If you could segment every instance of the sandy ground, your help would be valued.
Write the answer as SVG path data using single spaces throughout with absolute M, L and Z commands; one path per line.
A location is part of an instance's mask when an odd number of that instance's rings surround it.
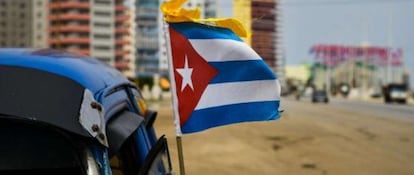
M 297 175 L 325 175 L 329 174 L 338 175 L 414 175 L 414 123 L 396 118 L 385 118 L 373 116 L 369 113 L 358 113 L 321 104 L 315 105 L 308 102 L 298 102 L 291 100 L 283 100 L 282 107 L 285 111 L 282 118 L 276 121 L 268 122 L 260 122 L 231 125 L 212 129 L 202 132 L 183 136 L 183 143 L 186 174 L 193 175 L 250 175 L 255 174 L 276 175 L 280 174 Z M 167 100 L 151 106 L 159 111 L 158 119 L 155 123 L 158 135 L 167 134 L 174 170 L 179 175 L 177 152 L 171 107 Z

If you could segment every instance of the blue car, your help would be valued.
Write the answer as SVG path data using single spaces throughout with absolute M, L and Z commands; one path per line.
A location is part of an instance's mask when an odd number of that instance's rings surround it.
M 100 62 L 93 58 L 52 50 L 0 49 L 0 174 L 72 175 L 112 175 L 165 174 L 171 174 L 171 163 L 169 155 L 167 141 L 164 136 L 157 138 L 153 126 L 156 116 L 156 112 L 146 109 L 140 91 L 120 73 L 111 67 Z

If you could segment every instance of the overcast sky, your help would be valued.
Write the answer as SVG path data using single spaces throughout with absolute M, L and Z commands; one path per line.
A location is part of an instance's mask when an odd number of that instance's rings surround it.
M 297 64 L 312 61 L 312 56 L 308 54 L 309 49 L 312 45 L 320 43 L 332 44 L 358 45 L 365 43 L 374 46 L 388 46 L 390 42 L 393 48 L 402 48 L 404 51 L 404 56 L 405 66 L 411 71 L 411 86 L 414 87 L 414 4 L 414 0 L 285 0 L 283 8 L 284 16 L 283 26 L 284 42 L 286 50 L 286 58 L 287 64 Z
M 308 54 L 310 47 L 315 44 L 332 44 L 359 45 L 363 43 L 367 43 L 373 46 L 380 46 L 387 47 L 391 42 L 393 48 L 402 48 L 404 51 L 404 58 L 405 66 L 411 71 L 411 86 L 414 87 L 414 4 L 414 0 L 283 0 L 283 19 L 282 24 L 283 42 L 286 52 L 286 61 L 288 65 L 305 63 L 313 61 L 313 56 Z M 220 14 L 224 16 L 231 16 L 231 4 L 232 0 L 222 0 L 218 2 L 221 4 L 222 9 Z

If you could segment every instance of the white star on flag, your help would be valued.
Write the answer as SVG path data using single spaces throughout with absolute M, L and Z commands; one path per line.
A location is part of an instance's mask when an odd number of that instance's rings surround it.
M 194 91 L 194 90 L 191 77 L 192 75 L 193 68 L 189 68 L 188 65 L 188 59 L 186 54 L 185 59 L 185 63 L 184 68 L 180 68 L 175 70 L 181 75 L 182 79 L 183 77 L 182 82 L 181 90 L 182 92 L 187 85 Z

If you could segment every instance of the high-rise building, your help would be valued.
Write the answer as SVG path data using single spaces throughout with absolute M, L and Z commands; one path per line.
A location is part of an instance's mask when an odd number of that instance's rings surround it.
M 276 13 L 275 11 L 276 17 L 276 27 L 275 25 L 276 31 L 276 41 L 275 45 L 276 49 L 276 70 L 275 70 L 282 85 L 283 87 L 285 84 L 285 69 L 286 65 L 285 50 L 283 40 L 283 33 L 282 26 L 283 14 L 281 2 L 283 0 L 277 0 L 276 3 Z
M 184 8 L 199 8 L 200 10 L 200 17 L 203 18 L 212 18 L 217 17 L 217 13 L 218 7 L 217 0 L 188 0 L 188 1 L 184 6 Z
M 136 0 L 136 49 L 136 58 L 137 72 L 138 76 L 152 76 L 155 74 L 159 74 L 163 76 L 168 74 L 168 65 L 167 52 L 168 42 L 165 35 L 166 32 L 162 14 L 159 9 L 160 4 L 166 0 Z M 217 4 L 215 0 L 189 0 L 184 6 L 184 8 L 194 8 L 199 7 L 201 11 L 201 17 L 216 17 L 217 11 Z
M 251 4 L 252 8 L 251 7 L 252 25 L 252 48 L 258 52 L 264 60 L 270 67 L 275 68 L 276 66 L 276 12 L 275 14 L 276 8 L 276 0 L 252 0 Z
M 204 17 L 207 18 L 217 18 L 218 16 L 217 17 L 218 9 L 218 5 L 216 0 L 204 0 Z
M 0 0 L 0 47 L 39 48 L 44 48 L 48 46 L 47 39 L 48 39 L 47 32 L 48 25 L 47 18 L 48 14 L 47 7 L 48 0 Z
M 133 9 L 125 5 L 126 0 L 50 0 L 49 5 L 49 44 L 51 48 L 73 52 L 81 54 L 89 55 L 114 66 L 129 76 L 133 76 L 134 70 L 134 50 L 132 46 L 134 40 L 129 36 L 133 35 L 130 30 L 133 26 L 133 16 L 131 12 Z
M 136 28 L 135 19 L 135 0 L 116 0 L 115 3 L 115 67 L 120 70 L 124 70 L 124 74 L 130 77 L 135 77 L 135 69 L 136 71 L 135 58 L 136 53 L 135 44 L 135 26 Z
M 136 0 L 135 6 L 136 8 L 135 16 L 136 26 L 136 63 L 138 76 L 151 76 L 155 74 L 159 73 L 160 59 L 160 52 L 159 50 L 160 46 L 159 37 L 163 37 L 160 33 L 160 14 L 159 5 L 161 3 L 157 0 Z
M 283 79 L 284 75 L 284 51 L 282 42 L 281 19 L 281 11 L 280 0 L 233 0 L 233 16 L 244 24 L 248 32 L 252 34 L 250 37 L 244 38 L 245 42 L 251 45 L 252 47 L 274 71 L 278 75 L 279 79 Z
M 189 7 L 190 9 L 193 8 L 199 7 L 202 12 L 204 9 L 204 0 L 188 0 L 184 5 L 183 7 L 188 9 Z M 203 16 L 203 13 L 200 14 Z

